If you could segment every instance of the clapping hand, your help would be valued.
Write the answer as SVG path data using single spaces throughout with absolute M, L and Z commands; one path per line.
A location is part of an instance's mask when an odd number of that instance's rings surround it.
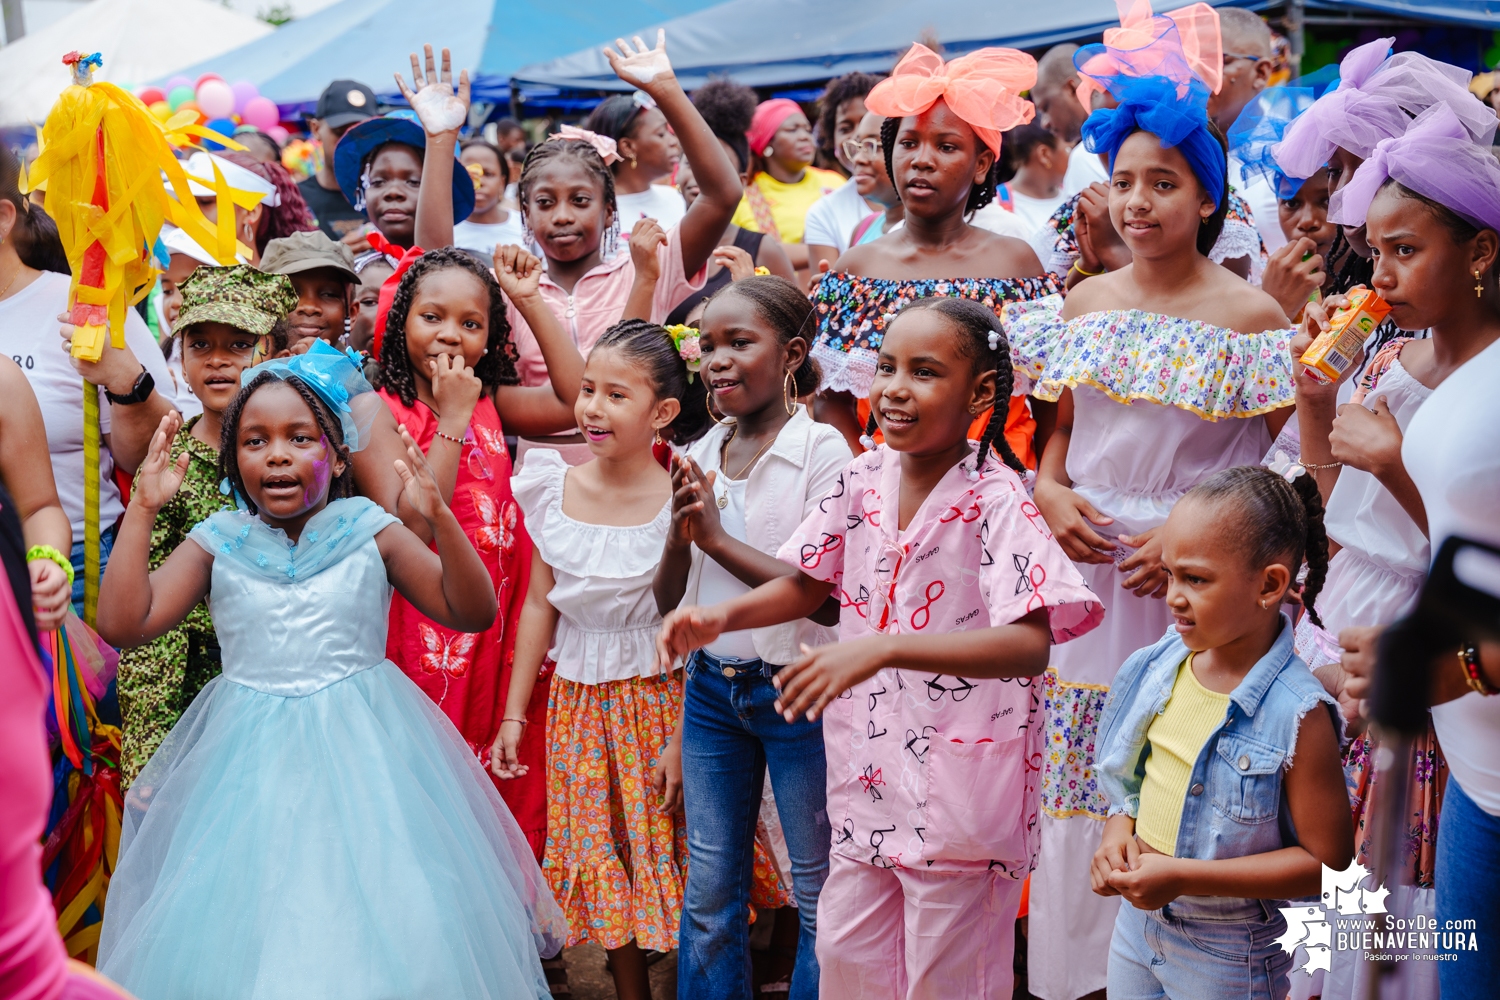
M 190 454 L 184 450 L 173 462 L 170 456 L 171 445 L 182 423 L 182 417 L 175 409 L 164 416 L 151 440 L 146 458 L 140 467 L 132 496 L 132 502 L 152 511 L 158 511 L 176 494 L 182 483 L 191 460 Z
M 453 86 L 450 53 L 446 47 L 441 52 L 441 75 L 436 71 L 432 45 L 424 45 L 425 73 L 415 53 L 410 55 L 413 81 L 410 88 L 400 73 L 394 75 L 401 93 L 416 113 L 427 135 L 433 137 L 451 133 L 456 134 L 467 121 L 470 101 L 470 83 L 466 70 L 461 72 L 456 94 Z
M 614 48 L 606 46 L 603 51 L 612 69 L 622 80 L 634 84 L 649 93 L 668 82 L 675 81 L 675 75 L 665 50 L 665 29 L 659 29 L 656 48 L 648 48 L 639 35 L 634 38 L 635 48 L 623 38 L 617 38 L 618 53 Z

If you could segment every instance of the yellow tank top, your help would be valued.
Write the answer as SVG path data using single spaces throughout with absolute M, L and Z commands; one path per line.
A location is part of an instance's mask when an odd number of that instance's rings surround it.
M 1209 691 L 1198 682 L 1191 668 L 1193 656 L 1190 652 L 1180 668 L 1164 711 L 1150 725 L 1147 735 L 1148 749 L 1135 832 L 1147 845 L 1167 855 L 1174 854 L 1183 809 L 1195 763 L 1204 745 L 1226 717 L 1229 695 Z

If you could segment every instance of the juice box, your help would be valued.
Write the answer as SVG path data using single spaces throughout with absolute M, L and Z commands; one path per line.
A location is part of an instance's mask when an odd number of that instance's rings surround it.
M 1361 355 L 1363 346 L 1369 336 L 1390 311 L 1390 306 L 1373 291 L 1361 285 L 1348 291 L 1349 305 L 1335 312 L 1327 328 L 1316 339 L 1301 359 L 1305 374 L 1322 384 L 1335 383 Z

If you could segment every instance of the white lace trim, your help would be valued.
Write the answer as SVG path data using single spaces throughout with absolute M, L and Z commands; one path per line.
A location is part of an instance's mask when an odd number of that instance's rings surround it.
M 1251 261 L 1250 283 L 1259 286 L 1264 267 L 1260 234 L 1255 228 L 1235 220 L 1226 220 L 1222 232 L 1208 255 L 1213 262 L 1221 264 L 1225 261 L 1246 257 Z
M 847 352 L 830 347 L 822 340 L 812 346 L 810 354 L 817 362 L 822 373 L 821 390 L 828 392 L 849 392 L 859 398 L 866 398 L 876 370 L 876 355 L 872 352 L 856 348 Z

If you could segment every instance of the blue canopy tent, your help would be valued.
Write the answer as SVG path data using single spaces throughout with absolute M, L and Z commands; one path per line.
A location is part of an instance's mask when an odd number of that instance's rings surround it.
M 503 103 L 509 100 L 509 75 L 524 63 L 567 53 L 612 38 L 645 23 L 665 20 L 707 7 L 713 0 L 570 0 L 566 3 L 549 3 L 542 0 L 443 0 L 426 4 L 409 0 L 344 0 L 304 18 L 292 21 L 267 36 L 179 72 L 190 77 L 212 71 L 231 81 L 244 79 L 256 84 L 262 94 L 282 105 L 284 113 L 308 109 L 331 80 L 343 78 L 364 81 L 381 94 L 396 95 L 392 73 L 409 71 L 409 54 L 425 43 L 451 49 L 455 69 L 468 68 L 475 102 Z
M 1018 0 L 977 4 L 970 0 L 827 0 L 814 4 L 799 0 L 734 0 L 666 22 L 635 29 L 635 33 L 653 36 L 658 25 L 666 28 L 672 61 L 685 87 L 691 89 L 721 74 L 757 88 L 782 88 L 826 79 L 852 71 L 886 71 L 910 43 L 926 36 L 938 39 L 950 55 L 992 45 L 1029 49 L 1094 37 L 1119 22 L 1115 0 L 1071 0 L 1062 4 L 1024 3 Z M 557 97 L 568 92 L 625 90 L 595 46 L 552 60 L 530 64 L 512 73 L 514 98 L 520 104 L 557 105 Z M 1500 29 L 1500 0 L 1304 0 L 1306 12 L 1327 15 L 1353 10 L 1366 14 Z M 1277 0 L 1208 0 L 1215 6 L 1238 6 L 1259 11 L 1287 6 Z M 1158 12 L 1185 5 L 1185 0 L 1156 0 Z

